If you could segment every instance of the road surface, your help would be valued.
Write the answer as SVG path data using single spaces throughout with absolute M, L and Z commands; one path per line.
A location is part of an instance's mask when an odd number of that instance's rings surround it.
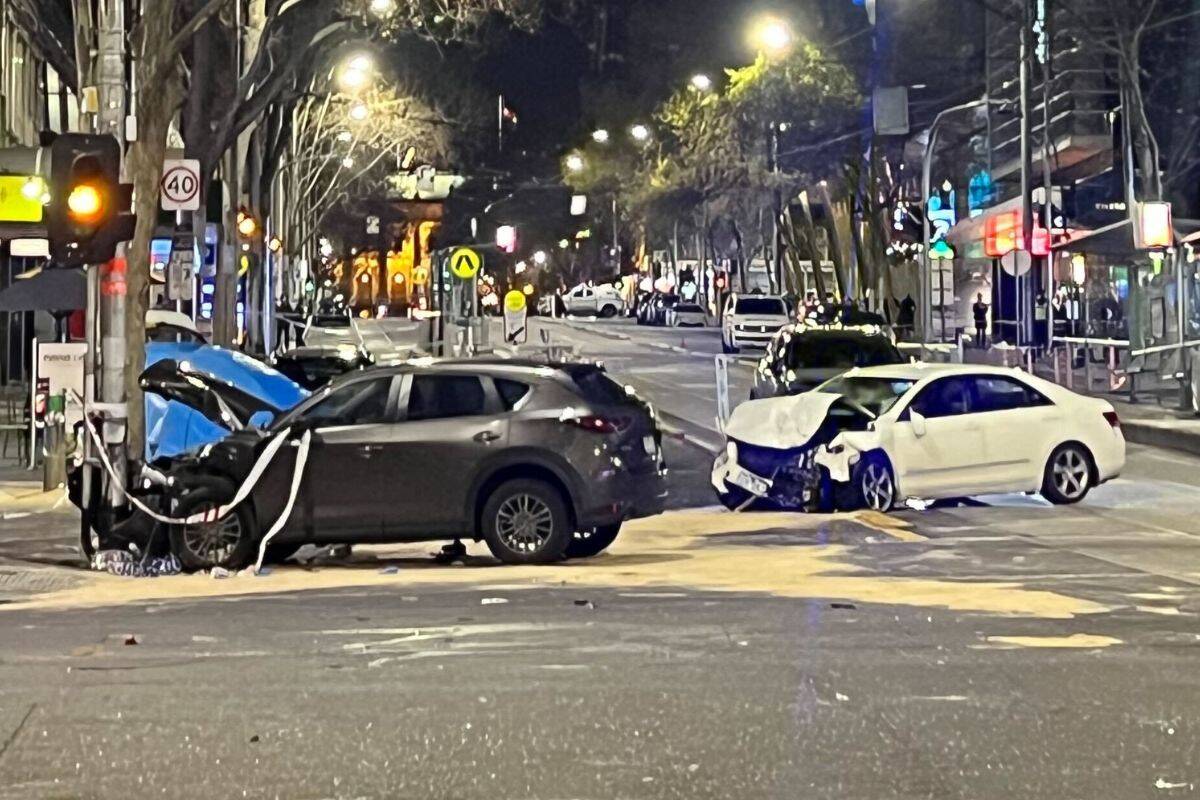
M 1074 508 L 1054 508 L 1024 495 L 986 498 L 968 505 L 882 515 L 733 514 L 713 509 L 704 483 L 714 431 L 713 333 L 646 330 L 618 322 L 544 323 L 552 339 L 597 358 L 648 397 L 685 438 L 668 438 L 674 510 L 628 526 L 610 553 L 591 561 L 543 568 L 498 567 L 476 547 L 466 565 L 438 566 L 427 557 L 430 546 L 358 549 L 349 561 L 314 554 L 263 577 L 122 579 L 67 569 L 71 516 L 63 511 L 0 522 L 0 667 L 0 798 L 56 797 L 473 798 L 1165 798 L 1193 796 L 1200 781 L 1197 727 L 1200 716 L 1200 521 L 1195 512 L 1200 461 L 1133 446 L 1127 473 Z M 749 375 L 735 366 L 735 388 Z

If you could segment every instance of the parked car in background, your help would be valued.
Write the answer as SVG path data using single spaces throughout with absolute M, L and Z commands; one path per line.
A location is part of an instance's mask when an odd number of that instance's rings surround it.
M 816 327 L 803 323 L 793 323 L 780 329 L 768 346 L 755 371 L 750 397 L 757 399 L 805 392 L 854 367 L 908 363 L 909 359 L 900 352 L 882 329 L 870 327 Z
M 297 347 L 277 357 L 274 362 L 275 369 L 290 378 L 305 389 L 311 391 L 321 388 L 333 379 L 353 370 L 366 368 L 374 365 L 374 358 L 364 349 L 347 345 L 321 346 Z
M 722 316 L 722 348 L 724 353 L 736 353 L 745 348 L 765 348 L 772 338 L 782 327 L 790 322 L 788 307 L 783 297 L 775 295 L 732 295 L 728 300 Z
M 593 315 L 606 318 L 613 317 L 624 311 L 625 303 L 619 290 L 611 285 L 597 285 L 593 286 L 582 284 L 561 296 L 566 313 L 578 315 Z
M 145 327 L 147 341 L 174 342 L 193 342 L 201 344 L 207 343 L 205 337 L 200 333 L 191 317 L 181 312 L 163 309 L 151 309 L 146 312 Z
M 652 305 L 649 320 L 649 324 L 657 326 L 662 326 L 667 324 L 668 315 L 673 308 L 682 301 L 678 295 L 671 293 L 663 293 L 657 295 L 655 301 Z
M 171 470 L 174 492 L 166 504 L 176 518 L 212 510 L 231 498 L 272 436 L 311 432 L 312 442 L 300 495 L 282 531 L 271 543 L 277 558 L 304 544 L 480 539 L 504 563 L 550 563 L 565 557 L 592 557 L 612 544 L 625 520 L 662 512 L 666 491 L 660 432 L 650 408 L 597 365 L 478 359 L 378 367 L 343 376 L 273 422 L 267 430 L 244 429 L 194 457 L 179 460 Z M 220 521 L 170 527 L 171 548 L 188 569 L 241 567 L 252 561 L 263 533 L 283 513 L 298 449 L 283 446 L 246 501 Z
M 1079 502 L 1096 486 L 1119 475 L 1125 463 L 1125 443 L 1117 415 L 1109 402 L 1081 395 L 1017 369 L 968 365 L 915 363 L 854 369 L 805 394 L 750 401 L 737 407 L 726 426 L 727 447 L 714 464 L 711 481 L 723 503 L 733 507 L 760 500 L 774 505 L 825 510 L 842 503 L 847 490 L 854 503 L 884 512 L 905 498 L 935 499 L 1010 492 L 1037 492 L 1056 505 Z
M 707 312 L 699 305 L 694 303 L 680 302 L 668 310 L 666 316 L 666 325 L 673 327 L 705 327 L 707 323 Z

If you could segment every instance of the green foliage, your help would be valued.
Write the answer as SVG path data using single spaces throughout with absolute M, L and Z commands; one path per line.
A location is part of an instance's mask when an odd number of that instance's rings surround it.
M 837 155 L 861 149 L 856 137 L 827 147 L 829 140 L 855 126 L 862 99 L 852 72 L 810 44 L 798 44 L 785 58 L 771 59 L 761 56 L 749 66 L 728 70 L 724 89 L 705 93 L 688 86 L 665 100 L 654 113 L 654 141 L 643 147 L 611 142 L 606 145 L 590 145 L 581 152 L 586 164 L 585 170 L 567 177 L 580 191 L 617 191 L 624 209 L 648 229 L 665 228 L 679 219 L 698 221 L 700 207 L 707 206 L 712 214 L 729 216 L 744 228 L 752 226 L 761 209 L 769 206 L 776 190 L 788 198 L 804 184 L 825 176 L 828 169 L 840 161 Z M 777 175 L 770 169 L 771 125 L 777 126 L 780 169 Z

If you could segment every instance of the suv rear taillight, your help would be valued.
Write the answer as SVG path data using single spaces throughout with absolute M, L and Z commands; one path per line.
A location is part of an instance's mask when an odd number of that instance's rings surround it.
M 1118 415 L 1115 411 L 1105 411 L 1103 415 L 1106 421 L 1110 424 L 1113 429 L 1120 429 L 1120 421 Z
M 567 418 L 564 421 L 591 433 L 609 434 L 621 432 L 630 426 L 631 420 L 627 418 L 611 417 L 596 415 Z

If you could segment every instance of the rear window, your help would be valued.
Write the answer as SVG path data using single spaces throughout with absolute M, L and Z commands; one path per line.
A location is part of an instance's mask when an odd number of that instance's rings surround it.
M 587 370 L 573 370 L 569 373 L 574 383 L 579 390 L 584 399 L 597 404 L 619 404 L 629 402 L 629 396 L 624 387 L 613 380 L 603 371 L 596 369 Z
M 495 384 L 505 409 L 511 410 L 530 392 L 530 387 L 526 384 L 518 381 L 500 378 L 496 378 Z
M 869 366 L 902 363 L 906 360 L 889 342 L 882 338 L 860 337 L 842 338 L 802 336 L 793 339 L 788 346 L 786 364 L 789 369 L 847 369 L 857 366 Z
M 749 297 L 737 299 L 735 313 L 747 315 L 786 315 L 786 309 L 783 301 L 778 299 Z

